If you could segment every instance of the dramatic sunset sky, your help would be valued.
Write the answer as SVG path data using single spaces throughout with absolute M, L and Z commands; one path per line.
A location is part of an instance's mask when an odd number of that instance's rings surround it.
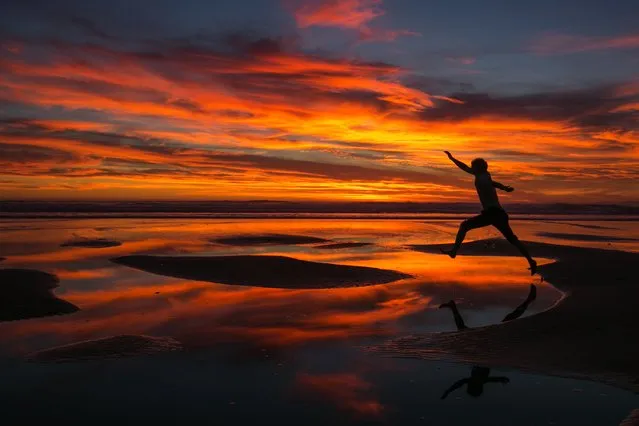
M 457 0 L 69 0 L 47 1 L 25 0 L 3 2 L 0 24 L 0 197 L 6 199 L 219 199 L 429 201 L 474 201 L 472 181 L 449 162 L 441 150 L 449 150 L 466 162 L 479 155 L 488 159 L 494 178 L 517 189 L 508 199 L 518 202 L 639 202 L 639 4 L 634 0 L 539 0 L 535 1 Z

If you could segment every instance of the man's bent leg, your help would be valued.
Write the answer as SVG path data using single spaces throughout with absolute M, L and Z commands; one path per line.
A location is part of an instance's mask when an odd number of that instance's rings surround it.
M 490 220 L 486 215 L 480 214 L 464 221 L 460 225 L 453 248 L 449 251 L 442 250 L 442 252 L 448 254 L 451 258 L 455 258 L 460 247 L 468 231 L 490 225 Z

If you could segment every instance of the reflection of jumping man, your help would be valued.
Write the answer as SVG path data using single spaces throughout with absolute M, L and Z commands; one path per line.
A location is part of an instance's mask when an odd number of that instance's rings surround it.
M 472 368 L 470 377 L 459 380 L 448 388 L 440 398 L 445 399 L 450 393 L 466 385 L 468 394 L 475 397 L 479 397 L 483 393 L 484 385 L 488 383 L 499 383 L 506 384 L 510 382 L 507 377 L 498 377 L 490 376 L 490 368 L 475 365 Z M 537 288 L 531 284 L 528 296 L 524 302 L 502 319 L 502 322 L 507 322 L 519 318 L 526 311 L 528 307 L 536 298 Z M 452 300 L 441 305 L 440 308 L 448 308 L 452 311 L 458 331 L 460 331 L 468 329 L 454 301 Z
M 509 218 L 507 214 L 500 204 L 495 188 L 508 192 L 512 192 L 514 188 L 502 184 L 493 180 L 489 172 L 487 163 L 484 159 L 478 158 L 474 159 L 471 163 L 471 167 L 453 157 L 448 151 L 444 151 L 450 160 L 454 162 L 460 169 L 475 176 L 475 185 L 483 210 L 480 214 L 462 222 L 459 228 L 454 246 L 451 250 L 441 250 L 452 258 L 455 258 L 460 247 L 466 235 L 469 230 L 475 229 L 491 225 L 498 229 L 509 242 L 515 246 L 528 261 L 530 266 L 531 275 L 535 274 L 537 266 L 536 262 L 530 255 L 527 249 L 514 233 L 509 224 Z

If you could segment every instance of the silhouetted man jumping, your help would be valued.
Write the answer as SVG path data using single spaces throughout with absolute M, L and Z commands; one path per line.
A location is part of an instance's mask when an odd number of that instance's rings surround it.
M 528 261 L 532 275 L 536 274 L 537 263 L 530 255 L 528 251 L 510 228 L 508 215 L 500 204 L 495 188 L 508 192 L 512 192 L 514 188 L 502 184 L 493 180 L 488 170 L 488 164 L 483 158 L 475 158 L 471 163 L 471 167 L 453 157 L 448 151 L 444 151 L 450 160 L 454 163 L 462 170 L 475 176 L 475 185 L 483 210 L 480 214 L 462 222 L 459 228 L 454 246 L 451 250 L 441 250 L 452 258 L 455 258 L 460 247 L 466 235 L 469 230 L 475 229 L 491 225 L 498 229 L 508 241 L 516 247 Z

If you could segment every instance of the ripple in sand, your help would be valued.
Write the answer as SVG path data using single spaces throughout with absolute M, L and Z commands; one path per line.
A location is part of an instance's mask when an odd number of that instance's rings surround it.
M 113 262 L 156 274 L 180 278 L 234 285 L 279 288 L 311 289 L 382 284 L 412 277 L 397 271 L 367 267 L 312 262 L 281 256 L 255 256 L 249 255 L 237 256 L 181 257 L 134 255 L 115 258 Z
M 58 278 L 54 275 L 39 270 L 23 269 L 0 269 L 0 321 L 8 321 L 72 313 L 80 309 L 67 301 L 57 298 L 51 291 L 58 286 Z
M 122 243 L 118 241 L 101 238 L 94 239 L 77 239 L 68 241 L 61 244 L 61 247 L 74 247 L 97 248 L 104 248 L 120 246 Z
M 638 240 L 636 238 L 605 235 L 580 234 L 570 233 L 562 233 L 542 232 L 538 232 L 537 235 L 544 237 L 559 239 L 575 241 L 610 242 L 633 242 Z
M 368 246 L 372 245 L 372 243 L 362 242 L 346 242 L 344 243 L 332 243 L 316 246 L 313 248 L 320 249 L 336 249 L 355 248 Z
M 236 246 L 249 246 L 272 245 L 299 245 L 321 243 L 327 242 L 330 240 L 314 237 L 298 235 L 274 234 L 268 234 L 264 235 L 241 235 L 224 237 L 211 240 L 211 242 L 227 245 Z
M 69 362 L 105 359 L 113 359 L 177 351 L 182 349 L 181 342 L 168 337 L 156 337 L 141 335 L 121 335 L 93 340 L 89 340 L 52 348 L 32 353 L 27 356 L 27 360 L 38 362 Z

